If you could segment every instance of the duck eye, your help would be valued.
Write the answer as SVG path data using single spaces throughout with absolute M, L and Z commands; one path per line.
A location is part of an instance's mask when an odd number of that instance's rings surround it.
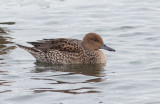
M 92 41 L 99 42 L 97 39 L 91 39 Z

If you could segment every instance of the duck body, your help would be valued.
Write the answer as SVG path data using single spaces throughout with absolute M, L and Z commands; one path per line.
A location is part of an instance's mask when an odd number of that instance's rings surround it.
M 91 43 L 89 42 L 88 38 L 88 37 L 85 36 L 83 40 L 73 39 L 62 38 L 54 39 L 46 39 L 40 40 L 36 42 L 27 42 L 35 47 L 28 47 L 20 45 L 17 45 L 21 48 L 27 51 L 33 55 L 36 59 L 38 61 L 46 63 L 57 64 L 105 64 L 106 62 L 106 57 L 104 53 L 100 50 L 98 49 L 103 46 L 103 42 L 101 38 L 99 39 L 101 40 L 96 40 L 97 44 L 96 45 L 98 46 L 94 47 L 94 37 L 91 42 Z M 89 36 L 93 37 L 93 35 L 95 35 L 99 36 L 98 34 L 94 33 L 89 33 Z M 102 44 L 98 45 L 98 41 L 102 41 Z M 112 51 L 116 51 L 112 49 L 110 48 L 108 48 Z M 89 44 L 86 42 L 88 42 L 91 44 Z M 95 40 L 97 38 L 96 36 Z M 92 42 L 93 40 L 93 44 Z

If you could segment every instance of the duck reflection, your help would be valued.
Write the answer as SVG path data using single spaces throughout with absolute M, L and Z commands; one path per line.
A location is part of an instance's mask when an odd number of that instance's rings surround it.
M 62 93 L 75 94 L 79 94 L 92 93 L 100 93 L 100 91 L 97 91 L 95 90 L 91 87 L 84 87 L 75 89 L 65 90 L 57 90 L 50 88 L 38 88 L 34 89 L 34 93 L 38 93 L 49 92 L 58 92 Z M 90 91 L 81 92 L 77 92 L 80 90 L 88 90 Z
M 104 68 L 105 64 L 72 64 L 60 65 L 56 65 L 46 64 L 39 62 L 34 63 L 36 64 L 36 69 L 33 71 L 36 73 L 47 71 L 59 71 L 66 72 L 70 72 L 70 74 L 72 73 L 76 74 L 80 74 L 92 76 L 98 76 L 96 77 L 104 76 Z
M 11 86 L 11 82 L 12 83 L 15 81 L 11 81 L 6 79 L 0 79 L 0 87 Z M 0 76 L 7 76 L 8 75 L 8 71 L 0 71 Z M 5 90 L 1 89 L 0 94 L 2 93 L 11 92 L 13 90 L 7 90 L 3 89 Z
M 9 50 L 12 50 L 16 48 L 15 46 L 10 46 L 8 45 L 14 43 L 12 41 L 13 37 L 12 39 L 9 35 L 10 30 L 9 30 L 5 27 L 0 27 L 0 55 L 7 54 L 9 52 L 11 51 Z M 11 22 L 6 22 L 4 23 L 0 23 L 0 24 L 4 24 L 11 25 L 16 24 L 14 22 L 10 23 Z
M 12 39 L 9 34 L 10 32 L 11 31 L 6 28 L 8 27 L 0 27 L 0 56 L 3 56 L 4 54 L 8 54 L 8 52 L 11 52 L 9 51 L 15 49 L 15 46 L 11 46 L 9 45 L 13 43 L 12 40 Z M 11 82 L 12 83 L 15 81 L 6 80 L 8 79 L 4 79 L 2 80 L 1 78 L 0 82 L 0 86 L 11 86 Z M 6 71 L 0 70 L 0 77 L 2 75 L 3 76 L 7 76 L 8 75 L 8 71 Z M 7 25 L 12 25 L 16 23 L 14 22 L 2 22 L 4 23 L 0 23 L 0 24 Z M 13 90 L 2 90 L 4 91 L 0 91 L 0 93 L 12 92 L 11 91 Z M 0 68 L 2 64 L 6 64 L 3 62 L 0 63 Z M 0 60 L 5 60 L 2 58 L 0 58 Z
M 90 83 L 94 84 L 95 83 L 101 82 L 105 80 L 104 67 L 106 65 L 102 64 L 80 64 L 72 65 L 74 64 L 66 65 L 54 65 L 46 64 L 38 62 L 35 62 L 36 66 L 35 70 L 32 71 L 35 73 L 41 73 L 47 71 L 51 71 L 56 72 L 54 71 L 68 72 L 63 74 L 61 73 L 55 74 L 48 76 L 44 77 L 40 77 L 38 76 L 31 79 L 36 80 L 42 80 L 47 81 L 48 84 L 55 85 L 57 85 L 49 88 L 36 88 L 32 89 L 34 93 L 52 92 L 56 92 L 72 94 L 77 94 L 94 93 L 102 93 L 94 87 L 86 86 L 87 85 Z M 80 81 L 76 79 L 68 80 L 63 79 L 63 77 L 69 76 L 67 77 L 70 78 L 75 75 L 78 76 L 80 76 L 78 74 L 86 75 L 81 77 L 89 76 L 93 76 L 91 77 L 87 77 L 83 80 Z M 67 89 L 65 88 L 68 86 L 70 86 L 77 85 L 78 83 L 79 87 L 71 87 Z M 55 87 L 60 85 L 61 87 L 63 84 L 64 88 L 61 89 Z M 60 78 L 57 79 L 57 77 L 62 77 L 62 79 Z M 49 80 L 49 83 L 48 82 Z

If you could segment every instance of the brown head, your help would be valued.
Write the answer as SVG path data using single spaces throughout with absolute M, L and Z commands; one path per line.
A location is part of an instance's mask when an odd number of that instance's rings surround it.
M 92 51 L 100 49 L 105 49 L 111 51 L 115 51 L 115 50 L 105 45 L 102 39 L 98 34 L 94 33 L 89 33 L 85 35 L 83 39 L 83 44 L 84 48 L 90 51 Z

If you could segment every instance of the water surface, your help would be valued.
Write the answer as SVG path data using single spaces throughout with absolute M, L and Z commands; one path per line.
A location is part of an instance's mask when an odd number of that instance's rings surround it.
M 140 0 L 142 1 L 134 0 L 115 0 L 109 1 L 103 0 L 99 1 L 93 0 L 83 0 L 79 1 L 71 0 L 26 0 L 0 0 L 0 77 L 0 103 L 5 104 L 48 104 L 85 104 L 89 103 L 94 104 L 159 104 L 160 90 L 160 44 L 160 23 L 160 1 L 156 0 Z M 82 39 L 84 35 L 89 32 L 95 32 L 101 35 L 105 43 L 112 48 L 117 49 L 115 53 L 102 50 L 107 56 L 107 66 L 95 65 L 54 65 L 52 66 L 39 63 L 27 52 L 15 46 L 15 44 L 22 44 L 27 46 L 31 46 L 25 42 L 39 40 L 45 38 L 71 38 Z

